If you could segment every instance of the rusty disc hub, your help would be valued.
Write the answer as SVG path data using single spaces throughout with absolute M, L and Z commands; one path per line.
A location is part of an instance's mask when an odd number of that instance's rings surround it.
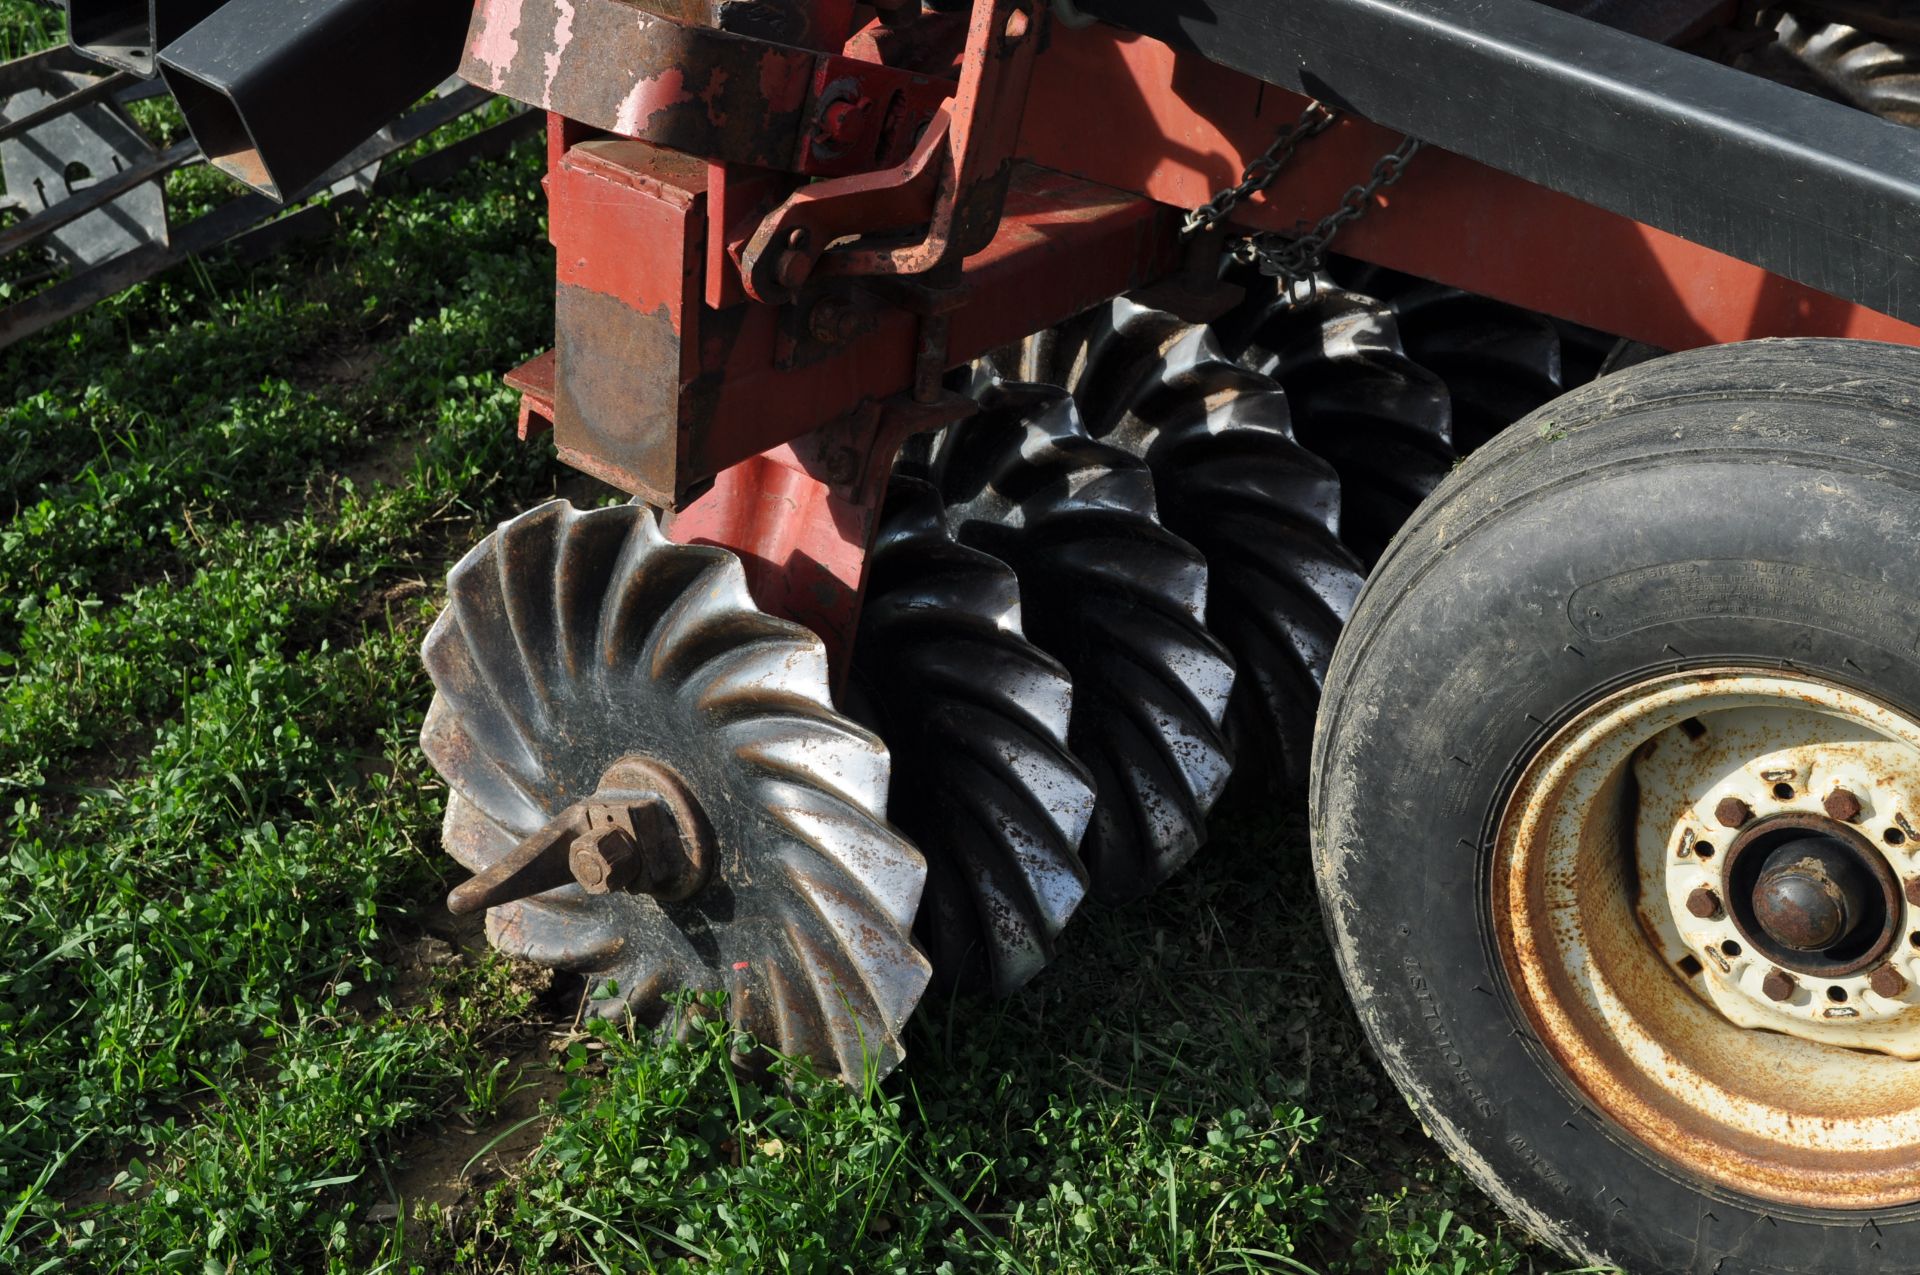
M 1744 1194 L 1816 1208 L 1883 1208 L 1920 1201 L 1920 942 L 1920 870 L 1909 812 L 1920 807 L 1920 723 L 1863 695 L 1810 677 L 1765 670 L 1724 669 L 1658 676 L 1597 703 L 1556 733 L 1530 760 L 1500 820 L 1491 895 L 1493 930 L 1508 981 L 1545 1047 L 1588 1101 L 1659 1156 Z

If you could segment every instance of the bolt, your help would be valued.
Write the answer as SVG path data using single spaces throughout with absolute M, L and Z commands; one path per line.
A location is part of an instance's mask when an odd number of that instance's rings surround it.
M 857 141 L 865 129 L 866 119 L 871 110 L 872 104 L 870 99 L 864 97 L 854 100 L 842 100 L 831 103 L 821 112 L 815 140 L 837 150 L 843 149 Z
M 858 452 L 848 447 L 834 448 L 827 458 L 827 476 L 829 481 L 843 486 L 851 484 L 860 476 L 861 458 Z
M 604 895 L 624 886 L 639 868 L 638 846 L 632 836 L 617 825 L 590 831 L 576 839 L 569 852 L 569 866 L 575 878 L 590 894 Z
M 1762 991 L 1771 1001 L 1780 1002 L 1788 1000 L 1793 994 L 1797 985 L 1794 978 L 1782 970 L 1773 969 L 1765 977 L 1762 984 Z
M 1687 898 L 1686 905 L 1688 912 L 1695 917 L 1703 920 L 1712 919 L 1720 915 L 1721 911 L 1720 901 L 1714 890 L 1706 886 L 1701 886 L 1694 889 Z
M 1920 908 L 1920 878 L 1908 878 L 1904 886 L 1904 893 L 1908 903 Z
M 861 316 L 853 305 L 829 297 L 815 305 L 809 315 L 809 330 L 815 339 L 824 344 L 844 344 L 860 334 Z
M 1753 818 L 1753 811 L 1747 803 L 1737 797 L 1729 796 L 1720 801 L 1715 808 L 1715 818 L 1724 827 L 1731 829 L 1741 828 Z
M 1891 965 L 1887 964 L 1875 969 L 1870 977 L 1870 986 L 1875 993 L 1883 998 L 1892 999 L 1899 997 L 1906 991 L 1908 984 L 1904 976 Z
M 1823 804 L 1826 813 L 1831 817 L 1842 822 L 1853 823 L 1860 817 L 1863 807 L 1859 798 L 1852 792 L 1844 788 L 1836 788 L 1825 797 Z

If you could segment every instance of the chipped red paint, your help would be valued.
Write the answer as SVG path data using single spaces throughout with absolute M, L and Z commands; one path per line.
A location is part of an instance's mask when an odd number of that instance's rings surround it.
M 748 294 L 767 303 L 789 300 L 807 279 L 926 275 L 950 268 L 991 241 L 998 221 L 1045 23 L 1026 0 L 977 0 L 971 17 L 960 79 L 952 102 L 937 111 L 912 156 L 896 169 L 821 182 L 799 190 L 754 233 L 740 262 Z M 926 230 L 917 240 L 877 247 L 867 240 L 835 245 L 850 233 L 905 230 L 923 223 Z

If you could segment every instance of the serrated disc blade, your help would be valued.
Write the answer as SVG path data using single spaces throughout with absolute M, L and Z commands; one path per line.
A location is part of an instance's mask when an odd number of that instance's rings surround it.
M 1158 523 L 1151 474 L 1139 458 L 1087 435 L 1070 396 L 1058 387 L 1006 383 L 986 375 L 976 389 L 982 413 L 944 433 L 925 462 L 957 540 L 1007 563 L 1018 574 L 1026 635 L 1070 670 L 1075 691 L 1069 744 L 1094 777 L 1099 802 L 1081 852 L 1098 898 L 1121 902 L 1148 892 L 1190 858 L 1205 839 L 1205 818 L 1231 772 L 1231 750 L 1222 724 L 1234 677 L 1231 656 L 1206 630 L 1207 567 L 1202 555 Z
M 1258 773 L 1266 783 L 1299 784 L 1306 778 L 1319 695 L 1331 652 L 1365 578 L 1361 564 L 1340 541 L 1340 480 L 1330 465 L 1301 446 L 1292 434 L 1287 396 L 1273 380 L 1229 360 L 1211 330 L 1123 299 L 1098 311 L 1077 329 L 1077 348 L 1067 360 L 1071 387 L 1091 432 L 1145 460 L 1151 468 L 1161 523 L 1202 553 L 1209 567 L 1207 626 L 1231 651 L 1238 672 L 1228 721 L 1240 774 Z
M 1296 436 L 1303 445 L 1331 463 L 1342 481 L 1342 537 L 1366 564 L 1374 562 L 1413 510 L 1429 495 L 1456 463 L 1449 396 L 1444 382 L 1407 356 L 1392 308 L 1377 299 L 1342 289 L 1325 279 L 1313 297 L 1296 302 L 1280 296 L 1252 302 L 1220 325 L 1224 342 L 1244 366 L 1275 379 L 1286 392 Z
M 1454 446 L 1462 454 L 1470 453 L 1510 425 L 1566 390 L 1560 331 L 1543 315 L 1455 288 L 1377 270 L 1369 272 L 1354 290 L 1386 301 L 1393 310 L 1406 355 L 1441 379 L 1449 392 Z
M 921 855 L 884 819 L 889 763 L 883 743 L 833 709 L 824 646 L 814 634 L 757 610 L 731 553 L 669 543 L 642 505 L 580 511 L 559 500 L 507 522 L 466 556 L 449 576 L 449 602 L 422 648 L 437 689 L 421 743 L 452 792 L 442 836 L 450 853 L 471 870 L 487 867 L 569 805 L 593 794 L 613 762 L 639 754 L 680 776 L 712 824 L 716 868 L 694 897 L 667 905 L 639 893 L 593 896 L 573 885 L 491 910 L 487 932 L 503 951 L 584 974 L 618 993 L 600 1004 L 657 1023 L 670 1020 L 668 996 L 679 991 L 727 991 L 733 1021 L 779 1052 L 809 1055 L 847 1078 L 900 1061 L 899 1029 L 928 981 L 928 965 L 907 934 L 926 875 Z
M 1816 15 L 1789 12 L 1779 15 L 1775 29 L 1779 48 L 1813 75 L 1822 88 L 1845 101 L 1888 120 L 1908 126 L 1920 126 L 1920 49 L 1898 44 L 1844 21 L 1827 21 Z
M 1065 668 L 1027 639 L 1023 630 L 1018 580 L 1003 562 L 954 540 L 938 492 L 925 481 L 894 479 L 869 561 L 868 585 L 850 671 L 850 706 L 888 745 L 893 761 L 891 817 L 928 860 L 928 882 L 915 928 L 943 989 L 1009 995 L 1051 961 L 1055 939 L 1087 891 L 1087 877 L 1078 852 L 1094 808 L 1093 779 L 1067 746 L 1073 684 Z

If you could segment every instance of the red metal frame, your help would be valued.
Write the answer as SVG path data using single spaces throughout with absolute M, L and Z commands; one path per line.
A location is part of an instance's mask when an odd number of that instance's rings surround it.
M 848 0 L 783 0 L 807 18 L 803 43 L 783 46 L 712 29 L 724 7 L 691 0 L 549 0 L 480 0 L 466 70 L 481 82 L 552 108 L 549 187 L 560 290 L 556 352 L 520 370 L 523 437 L 551 422 L 564 460 L 676 513 L 669 534 L 740 552 L 761 605 L 816 628 L 839 656 L 851 640 L 886 475 L 906 433 L 950 422 L 965 408 L 940 389 L 941 374 L 1123 292 L 1180 280 L 1179 210 L 1203 204 L 1300 113 L 1304 100 L 1165 45 L 1098 26 L 1077 30 L 1050 23 L 1042 0 L 974 0 L 957 80 L 958 15 L 870 24 L 839 47 L 852 13 Z M 1672 350 L 1767 335 L 1855 336 L 1920 345 L 1920 329 L 1432 147 L 1366 218 L 1343 232 L 1340 252 Z M 1303 147 L 1280 180 L 1235 213 L 1245 229 L 1293 229 L 1326 213 L 1400 137 L 1363 120 L 1347 119 Z
M 1858 337 L 1920 346 L 1920 328 L 1841 300 L 1707 248 L 1446 152 L 1427 148 L 1371 215 L 1342 232 L 1341 253 L 1673 350 L 1768 336 Z M 1248 156 L 1257 155 L 1302 108 L 1305 100 L 1154 41 L 1096 26 L 1077 31 L 1057 27 L 1031 93 L 1021 153 L 1034 162 L 1180 207 L 1197 207 L 1238 179 Z M 1235 221 L 1251 230 L 1290 230 L 1324 216 L 1401 136 L 1363 120 L 1347 119 L 1301 150 L 1281 181 L 1240 208 Z M 1081 113 L 1086 101 L 1100 102 L 1101 128 L 1086 128 Z

